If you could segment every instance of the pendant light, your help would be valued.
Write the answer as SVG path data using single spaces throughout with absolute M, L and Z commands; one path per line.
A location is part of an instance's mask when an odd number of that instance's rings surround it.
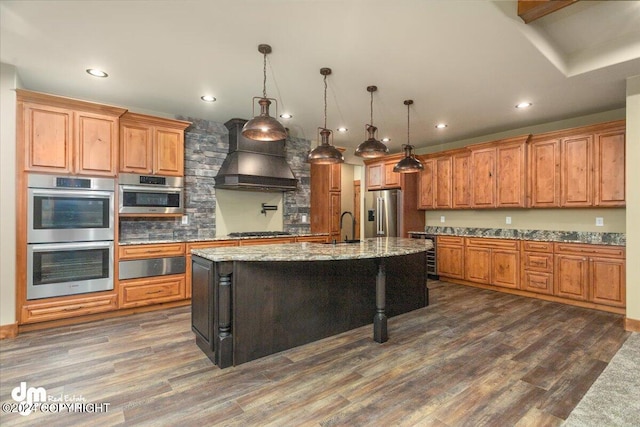
M 354 155 L 365 158 L 377 158 L 386 155 L 389 151 L 388 147 L 383 143 L 376 139 L 375 136 L 377 129 L 373 124 L 373 92 L 377 91 L 377 86 L 368 86 L 367 91 L 371 93 L 370 110 L 371 114 L 370 119 L 370 124 L 366 124 L 365 128 L 368 133 L 368 139 L 361 143 L 356 150 Z
M 410 127 L 410 107 L 413 103 L 413 100 L 405 100 L 403 105 L 407 105 L 407 144 L 402 145 L 405 152 L 405 157 L 396 164 L 393 169 L 393 172 L 402 173 L 414 173 L 419 172 L 425 168 L 420 161 L 416 159 L 413 153 L 413 146 L 409 143 Z
M 308 163 L 317 164 L 331 164 L 342 163 L 344 162 L 344 158 L 341 152 L 330 143 L 330 137 L 332 137 L 332 131 L 327 128 L 327 76 L 331 74 L 331 68 L 320 68 L 320 74 L 324 76 L 324 127 L 318 129 L 319 131 L 321 143 L 308 154 L 307 161 Z
M 269 107 L 272 100 L 276 102 L 276 110 L 277 108 L 277 101 L 272 98 L 268 98 L 266 92 L 266 55 L 272 52 L 271 46 L 266 44 L 259 44 L 258 51 L 263 54 L 263 97 L 253 97 L 253 105 L 255 109 L 255 100 L 259 99 L 258 103 L 261 109 L 260 114 L 252 119 L 245 123 L 241 132 L 243 136 L 249 139 L 260 141 L 277 141 L 286 139 L 287 132 L 283 125 L 274 118 L 269 115 Z

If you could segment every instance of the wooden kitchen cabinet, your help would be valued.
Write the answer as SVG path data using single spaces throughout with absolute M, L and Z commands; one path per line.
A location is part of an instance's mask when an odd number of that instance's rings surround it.
M 588 207 L 593 205 L 593 135 L 579 135 L 561 139 L 561 205 L 564 207 Z
M 464 237 L 449 236 L 437 236 L 437 271 L 441 278 L 465 279 L 465 262 Z
M 366 172 L 367 190 L 378 190 L 384 188 L 384 163 L 377 163 L 373 164 L 368 164 L 366 167 Z
M 120 172 L 174 176 L 184 176 L 184 131 L 190 124 L 189 122 L 162 118 L 127 112 L 120 119 L 120 163 L 119 168 Z
M 602 207 L 616 207 L 625 206 L 625 128 L 621 127 L 607 132 L 595 133 L 594 139 L 594 205 Z
M 419 158 L 425 168 L 419 174 L 418 195 L 419 209 L 452 209 L 452 203 L 453 191 L 452 184 L 453 166 L 451 154 L 437 157 L 426 157 Z
M 555 295 L 567 298 L 611 306 L 624 307 L 626 303 L 626 295 L 625 248 L 614 246 L 591 245 L 562 243 L 556 243 L 554 247 L 555 291 Z
M 185 243 L 167 243 L 165 244 L 153 244 L 131 245 L 120 246 L 118 249 L 119 260 L 125 260 L 138 259 L 153 258 L 166 257 L 181 256 L 185 254 Z
M 511 288 L 519 288 L 519 257 L 518 242 L 514 240 L 475 238 L 465 238 L 465 279 L 471 282 L 487 284 Z
M 384 167 L 385 174 L 384 175 L 384 189 L 399 188 L 401 185 L 401 174 L 393 171 L 394 168 L 397 163 L 397 159 L 392 161 L 385 162 Z
M 471 159 L 472 181 L 472 208 L 491 208 L 495 207 L 495 173 L 495 147 L 491 147 L 480 149 L 472 149 Z
M 199 249 L 219 247 L 234 247 L 239 246 L 239 240 L 217 240 L 213 241 L 190 242 L 186 244 L 186 263 L 185 286 L 185 292 L 186 298 L 192 298 L 192 257 L 191 250 L 195 249 Z
M 52 299 L 29 301 L 21 307 L 20 314 L 20 323 L 25 324 L 58 320 L 116 310 L 118 301 L 117 296 L 113 293 L 105 295 L 93 296 L 84 296 L 63 297 Z
M 436 177 L 436 181 L 434 199 L 435 209 L 450 209 L 452 206 L 452 160 L 451 156 L 443 156 L 435 159 Z
M 115 176 L 117 171 L 118 145 L 118 130 L 119 118 L 126 110 L 124 109 L 17 89 L 19 130 L 18 139 L 24 150 L 24 171 L 50 172 L 64 174 L 102 176 Z
M 367 190 L 377 190 L 399 188 L 401 187 L 402 179 L 400 173 L 393 172 L 394 165 L 400 160 L 400 156 L 393 156 L 392 160 L 388 158 L 368 160 L 365 161 L 366 167 L 366 172 Z
M 557 138 L 545 139 L 534 139 L 529 146 L 528 193 L 529 198 L 528 205 L 533 208 L 537 208 L 560 207 L 560 140 Z
M 435 205 L 434 200 L 435 174 L 435 163 L 434 159 L 424 157 L 419 159 L 424 166 L 423 170 L 419 172 L 418 185 L 418 209 L 434 209 Z
M 329 165 L 311 164 L 310 205 L 310 224 L 312 233 L 329 233 L 329 240 L 341 240 L 339 223 L 341 212 L 341 164 Z
M 452 208 L 457 209 L 471 208 L 471 174 L 470 170 L 471 152 L 465 149 L 464 151 L 452 154 Z
M 554 293 L 553 280 L 553 243 L 549 242 L 527 241 L 521 241 L 521 289 L 526 291 L 550 295 Z

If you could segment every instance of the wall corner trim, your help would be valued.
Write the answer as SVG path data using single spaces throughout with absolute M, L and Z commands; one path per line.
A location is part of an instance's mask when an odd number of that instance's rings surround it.
M 640 320 L 636 319 L 631 319 L 625 316 L 625 320 L 624 325 L 626 331 L 636 332 L 640 332 Z
M 18 333 L 18 323 L 16 322 L 12 324 L 2 325 L 0 325 L 0 339 L 14 338 L 17 337 Z

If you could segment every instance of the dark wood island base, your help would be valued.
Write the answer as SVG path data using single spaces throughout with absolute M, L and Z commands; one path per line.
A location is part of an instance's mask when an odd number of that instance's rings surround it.
M 241 364 L 268 355 L 350 330 L 373 322 L 373 339 L 381 343 L 387 341 L 387 318 L 411 311 L 428 305 L 428 291 L 426 285 L 426 251 L 412 254 L 375 258 L 327 260 L 321 261 L 214 261 L 194 254 L 192 258 L 192 328 L 196 336 L 196 343 L 215 364 L 222 368 Z

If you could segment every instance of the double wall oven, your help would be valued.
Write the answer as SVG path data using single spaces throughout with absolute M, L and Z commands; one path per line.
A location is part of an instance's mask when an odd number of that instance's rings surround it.
M 28 177 L 27 281 L 27 300 L 110 290 L 114 289 L 114 224 L 115 178 L 93 178 L 31 174 Z

